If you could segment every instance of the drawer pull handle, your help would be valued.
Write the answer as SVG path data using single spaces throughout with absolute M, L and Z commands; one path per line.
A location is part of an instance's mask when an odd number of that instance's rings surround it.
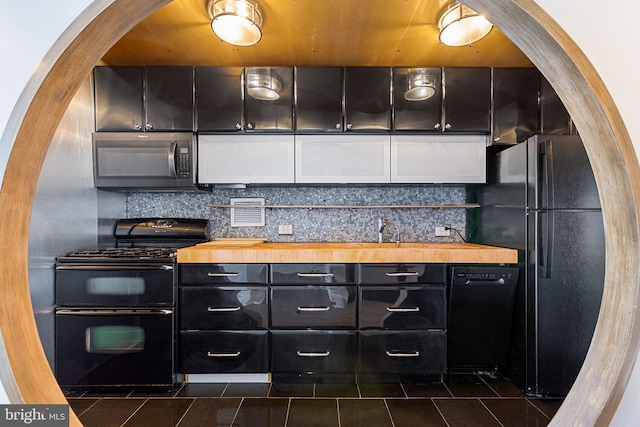
M 322 352 L 305 352 L 297 350 L 296 354 L 301 357 L 327 357 L 330 355 L 330 351 Z
M 240 311 L 241 309 L 241 307 L 219 307 L 221 308 L 208 307 L 207 310 L 209 312 L 233 312 Z
M 406 357 L 419 357 L 420 353 L 417 351 L 407 353 L 403 352 L 395 351 L 386 351 L 386 355 L 390 357 L 395 357 L 399 358 Z
M 394 307 L 387 307 L 387 311 L 392 312 L 406 313 L 409 312 L 419 312 L 421 308 L 417 307 L 410 308 Z
M 236 277 L 240 275 L 240 273 L 216 273 L 210 272 L 206 275 L 208 275 L 208 277 Z
M 298 306 L 297 309 L 300 312 L 325 312 L 330 310 L 330 307 L 302 307 Z
M 402 277 L 415 276 L 419 276 L 419 273 L 417 272 L 387 272 L 386 275 L 390 277 Z
M 227 358 L 228 357 L 236 357 L 240 356 L 241 353 L 238 351 L 239 352 L 227 353 L 217 353 L 207 352 L 207 357 Z
M 318 278 L 327 277 L 332 277 L 335 275 L 332 273 L 299 273 L 298 271 L 297 276 L 300 277 L 314 277 Z

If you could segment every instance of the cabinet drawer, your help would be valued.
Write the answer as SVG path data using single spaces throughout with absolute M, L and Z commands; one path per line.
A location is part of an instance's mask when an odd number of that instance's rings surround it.
M 181 331 L 179 346 L 181 373 L 251 373 L 268 372 L 268 331 L 225 331 L 221 332 L 203 331 Z
M 359 292 L 359 329 L 446 329 L 446 286 L 438 286 L 392 287 L 386 286 L 360 287 Z
M 355 331 L 272 331 L 272 373 L 351 373 L 356 371 L 357 340 Z
M 385 374 L 389 373 L 414 374 L 443 374 L 446 369 L 446 331 L 364 331 L 359 333 L 359 359 L 360 363 L 359 372 L 365 374 Z
M 179 303 L 180 329 L 268 329 L 268 308 L 267 287 L 224 287 L 200 286 L 198 287 L 181 287 Z
M 360 264 L 358 267 L 358 283 L 363 285 L 376 284 L 409 284 L 413 283 L 436 284 L 446 284 L 446 264 Z
M 356 321 L 357 287 L 350 286 L 272 286 L 270 292 L 271 324 L 273 328 L 295 329 L 320 328 L 332 329 L 339 328 L 356 328 Z
M 271 284 L 317 284 L 321 285 L 326 284 L 348 284 L 355 283 L 354 276 L 354 266 L 350 264 L 273 264 L 271 267 Z
M 266 284 L 268 277 L 268 264 L 179 264 L 180 285 L 214 284 L 237 283 Z

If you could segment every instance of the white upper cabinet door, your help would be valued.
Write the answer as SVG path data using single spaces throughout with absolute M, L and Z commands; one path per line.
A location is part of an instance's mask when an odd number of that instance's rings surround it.
M 296 183 L 390 183 L 390 135 L 372 134 L 335 134 L 331 135 L 296 135 L 295 141 L 296 163 Z
M 391 135 L 391 183 L 484 183 L 486 179 L 486 155 L 487 135 L 452 135 Z
M 279 135 L 233 134 L 231 135 L 198 135 L 198 183 L 205 184 L 217 184 L 294 183 L 294 135 Z

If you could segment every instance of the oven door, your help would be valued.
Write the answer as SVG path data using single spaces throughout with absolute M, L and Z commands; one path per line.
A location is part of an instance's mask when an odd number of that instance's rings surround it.
M 79 264 L 62 264 L 56 266 L 55 295 L 55 302 L 57 306 L 68 307 L 114 307 L 173 306 L 175 299 L 175 270 L 173 264 L 146 263 L 118 264 Z
M 175 382 L 175 364 L 173 347 L 174 325 L 174 310 L 163 309 L 108 310 L 100 309 L 91 310 L 58 309 L 55 315 L 56 340 L 55 353 L 56 378 L 60 386 L 173 386 Z

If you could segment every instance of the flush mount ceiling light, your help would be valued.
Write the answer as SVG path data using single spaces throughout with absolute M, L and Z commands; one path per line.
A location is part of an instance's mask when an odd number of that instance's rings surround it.
M 482 16 L 468 7 L 455 2 L 445 10 L 438 20 L 439 38 L 442 43 L 449 46 L 462 46 L 471 44 L 485 37 L 492 29 L 493 25 Z
M 259 42 L 262 36 L 261 28 L 263 21 L 262 13 L 258 4 L 252 0 L 208 0 L 207 8 L 209 15 L 212 20 L 211 24 L 213 32 L 224 41 L 239 46 L 250 46 Z
M 273 101 L 278 100 L 280 96 L 280 90 L 281 86 L 279 81 L 274 77 L 267 74 L 257 73 L 248 73 L 246 86 L 248 95 L 258 100 Z
M 433 96 L 436 91 L 436 77 L 432 74 L 425 70 L 418 70 L 408 74 L 408 89 L 405 91 L 404 96 L 405 100 L 410 101 L 423 101 Z

